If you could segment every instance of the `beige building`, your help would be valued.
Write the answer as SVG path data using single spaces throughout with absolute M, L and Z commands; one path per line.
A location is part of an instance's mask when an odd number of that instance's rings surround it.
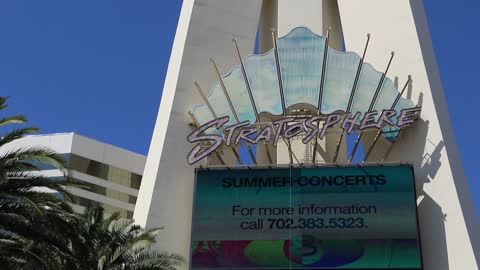
M 108 144 L 104 143 L 73 133 L 59 133 L 57 134 L 49 134 L 28 136 L 15 142 L 15 144 L 22 145 L 42 146 L 47 147 L 57 152 L 67 161 L 68 173 L 69 177 L 80 182 L 86 186 L 85 188 L 71 188 L 74 201 L 74 208 L 79 211 L 83 211 L 84 207 L 93 202 L 99 202 L 105 209 L 108 215 L 120 211 L 121 217 L 130 219 L 133 217 L 133 213 L 139 190 L 146 157 L 142 155 Z M 46 168 L 43 172 L 52 177 L 62 177 L 61 172 L 52 168 Z

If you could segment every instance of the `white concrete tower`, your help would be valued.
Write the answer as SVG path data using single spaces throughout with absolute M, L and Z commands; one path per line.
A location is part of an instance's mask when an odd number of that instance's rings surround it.
M 234 49 L 232 43 L 232 37 L 237 37 L 244 56 L 253 52 L 262 2 L 256 0 L 238 1 L 234 0 L 206 1 L 185 0 L 183 3 L 164 86 L 159 110 L 145 168 L 143 180 L 134 215 L 136 222 L 146 227 L 161 226 L 165 228 L 158 240 L 160 248 L 178 253 L 188 258 L 189 254 L 193 191 L 194 187 L 194 166 L 188 166 L 186 159 L 191 146 L 186 141 L 187 135 L 192 131 L 188 124 L 192 121 L 186 113 L 201 100 L 195 90 L 193 82 L 197 80 L 202 86 L 209 87 L 215 80 L 215 75 L 210 65 L 209 58 L 213 56 L 221 72 L 226 72 L 235 61 Z
M 194 166 L 187 165 L 186 158 L 191 146 L 185 140 L 190 131 L 188 111 L 202 101 L 195 91 L 193 83 L 196 79 L 206 90 L 217 79 L 209 64 L 209 57 L 214 57 L 221 73 L 224 74 L 237 63 L 231 37 L 237 37 L 242 56 L 252 54 L 258 29 L 261 52 L 270 46 L 268 39 L 270 27 L 276 27 L 279 36 L 283 36 L 297 26 L 306 26 L 318 34 L 325 34 L 327 27 L 332 27 L 331 47 L 341 47 L 343 42 L 347 51 L 362 53 L 367 33 L 371 33 L 372 39 L 365 60 L 380 70 L 387 65 L 391 51 L 395 51 L 395 58 L 387 77 L 396 78 L 401 86 L 411 74 L 413 82 L 407 93 L 408 97 L 423 106 L 421 119 L 406 132 L 393 147 L 389 160 L 414 163 L 417 188 L 421 243 L 425 269 L 431 270 L 450 269 L 478 269 L 477 259 L 480 241 L 479 224 L 460 161 L 448 113 L 429 33 L 425 12 L 421 0 L 397 0 L 393 1 L 377 0 L 263 0 L 184 0 L 175 37 L 159 110 L 134 215 L 136 222 L 146 227 L 161 226 L 166 227 L 158 240 L 159 248 L 178 253 L 188 258 L 189 254 L 193 191 L 194 187 Z M 378 160 L 386 152 L 386 145 L 380 143 L 371 154 L 370 160 Z M 372 136 L 364 136 L 364 144 L 367 148 L 372 140 Z M 345 151 L 340 155 L 345 159 Z

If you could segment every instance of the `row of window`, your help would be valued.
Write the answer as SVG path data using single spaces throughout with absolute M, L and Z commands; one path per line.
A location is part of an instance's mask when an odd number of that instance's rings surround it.
M 60 155 L 66 161 L 68 169 L 73 170 L 124 186 L 139 190 L 142 176 L 123 169 L 96 161 L 70 153 Z M 70 177 L 73 180 L 80 181 L 84 187 L 80 187 L 87 191 L 119 201 L 135 205 L 137 198 L 135 196 L 109 188 L 102 186 L 86 182 Z M 133 218 L 133 212 L 125 209 L 106 204 L 102 204 L 106 213 L 112 214 L 119 211 L 121 217 L 129 219 Z M 85 207 L 95 202 L 89 199 L 81 197 L 77 195 L 72 195 L 73 203 Z M 53 166 L 40 163 L 35 165 L 39 166 L 42 170 L 54 169 Z
M 138 190 L 140 186 L 142 176 L 124 169 L 109 165 L 83 157 L 70 153 L 60 154 L 58 155 L 65 160 L 67 164 L 67 168 L 87 174 L 96 177 Z M 33 164 L 37 166 L 41 170 L 47 170 L 56 169 L 53 165 L 32 161 Z
M 74 154 L 66 154 L 64 158 L 67 160 L 67 167 L 74 170 L 96 177 L 113 182 L 114 183 L 133 188 L 139 190 L 142 176 L 123 169 L 96 161 L 85 158 Z
M 128 219 L 132 219 L 133 217 L 133 212 L 124 209 L 109 205 L 105 204 L 102 204 L 103 208 L 104 208 L 106 213 L 111 214 L 118 212 L 122 218 Z M 92 204 L 97 202 L 81 197 L 73 195 L 72 197 L 73 203 L 84 207 L 87 207 Z

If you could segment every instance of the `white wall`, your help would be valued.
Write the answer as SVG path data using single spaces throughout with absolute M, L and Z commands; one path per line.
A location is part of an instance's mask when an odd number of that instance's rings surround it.
M 352 0 L 338 0 L 346 48 L 350 51 L 362 52 L 365 34 L 371 33 L 372 37 L 365 61 L 376 67 L 385 67 L 391 51 L 395 51 L 395 58 L 389 72 L 389 78 L 398 77 L 400 88 L 406 82 L 408 75 L 412 75 L 413 83 L 406 96 L 416 103 L 419 99 L 423 106 L 421 120 L 406 130 L 399 143 L 395 145 L 389 160 L 411 162 L 415 165 L 417 188 L 419 195 L 419 216 L 425 269 L 478 269 L 473 248 L 477 250 L 478 240 L 478 221 L 469 190 L 460 161 L 439 76 L 423 6 L 420 0 L 403 1 L 367 0 L 358 1 Z M 371 156 L 378 158 L 384 154 L 386 148 L 379 146 Z M 367 145 L 373 139 L 367 136 Z
M 108 144 L 77 134 L 73 134 L 73 139 L 71 152 L 77 155 L 93 160 L 129 171 L 138 174 L 142 176 L 146 161 L 146 156 Z
M 408 94 L 415 102 L 421 97 L 423 107 L 422 120 L 407 131 L 392 153 L 391 159 L 415 163 L 417 185 L 420 192 L 419 208 L 422 243 L 426 269 L 478 269 L 473 249 L 478 246 L 478 222 L 458 155 L 432 48 L 421 0 L 397 0 L 393 1 L 377 0 L 337 0 L 341 26 L 337 18 L 324 15 L 327 10 L 335 10 L 331 0 L 327 3 L 315 0 L 280 0 L 270 6 L 278 9 L 278 35 L 282 36 L 296 26 L 307 26 L 317 33 L 325 32 L 325 21 L 334 31 L 333 46 L 340 46 L 341 39 L 337 35 L 343 31 L 346 49 L 361 54 L 365 44 L 366 34 L 371 32 L 372 36 L 366 61 L 381 70 L 386 65 L 392 50 L 397 53 L 388 77 L 398 77 L 399 86 L 405 82 L 409 73 L 413 76 L 413 84 Z M 238 37 L 243 56 L 252 52 L 262 2 L 258 0 L 239 1 L 229 0 L 184 0 L 156 123 L 134 217 L 143 226 L 166 226 L 159 238 L 159 247 L 189 257 L 189 252 L 193 187 L 193 167 L 187 166 L 185 158 L 191 146 L 184 140 L 189 132 L 187 111 L 202 100 L 194 93 L 193 81 L 198 80 L 206 92 L 215 79 L 208 60 L 214 56 L 222 73 L 236 63 L 231 37 Z M 385 149 L 378 147 L 378 151 L 374 151 L 373 157 L 379 157 Z
M 188 124 L 191 120 L 186 113 L 202 101 L 195 91 L 193 81 L 198 80 L 206 92 L 215 80 L 215 76 L 210 65 L 209 58 L 214 57 L 221 73 L 226 73 L 236 61 L 232 38 L 236 36 L 243 56 L 253 53 L 261 5 L 261 1 L 253 0 L 243 0 L 201 1 L 185 0 L 183 3 L 169 64 L 156 123 L 134 215 L 135 221 L 144 226 L 151 227 L 164 226 L 164 230 L 158 237 L 158 248 L 178 253 L 188 259 L 189 255 L 194 175 L 194 167 L 188 166 L 186 158 L 191 146 L 186 142 L 186 137 L 190 131 Z
M 14 141 L 6 145 L 2 150 L 20 147 L 33 146 L 37 146 L 46 147 L 58 153 L 69 153 L 71 150 L 73 137 L 74 133 L 58 133 L 54 134 L 46 134 L 25 136 L 25 137 Z

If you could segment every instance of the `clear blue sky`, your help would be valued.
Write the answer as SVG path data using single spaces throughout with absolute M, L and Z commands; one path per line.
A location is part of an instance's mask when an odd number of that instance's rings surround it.
M 153 129 L 181 4 L 181 0 L 144 0 L 140 1 L 112 0 L 87 0 L 79 1 L 49 0 L 41 1 L 5 0 L 0 2 L 0 95 L 12 96 L 7 114 L 21 113 L 27 115 L 31 123 L 42 128 L 42 133 L 64 132 L 72 131 L 146 155 Z M 452 1 L 424 0 L 434 46 L 454 129 L 464 168 L 476 201 L 476 207 L 480 210 L 480 185 L 478 177 L 480 146 L 475 142 L 480 131 L 473 114 L 479 106 L 480 90 L 475 81 L 480 75 L 480 55 L 479 20 L 480 1 L 464 1 L 456 6 Z

